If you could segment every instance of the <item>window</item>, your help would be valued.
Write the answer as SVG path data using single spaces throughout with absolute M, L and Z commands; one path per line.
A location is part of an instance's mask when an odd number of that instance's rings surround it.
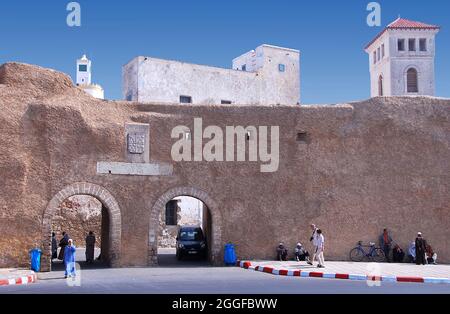
M 171 226 L 177 225 L 177 217 L 178 201 L 174 200 L 170 201 L 166 204 L 166 214 L 165 221 L 166 225 Z
M 405 51 L 405 40 L 403 39 L 398 39 L 398 51 Z
M 246 64 L 242 65 L 241 69 L 242 71 L 246 71 Z
M 232 102 L 227 100 L 221 100 L 221 104 L 232 104 Z
M 425 52 L 427 51 L 427 40 L 425 39 L 420 39 L 419 41 L 420 51 Z
M 180 103 L 192 103 L 192 97 L 190 96 L 180 96 Z
M 409 39 L 408 41 L 409 51 L 416 51 L 416 40 L 414 39 Z
M 386 45 L 382 44 L 382 50 L 381 48 L 382 52 L 382 58 L 386 57 L 385 56 L 385 46 Z
M 418 74 L 416 69 L 412 68 L 409 68 L 407 72 L 407 92 L 410 93 L 418 93 Z
M 380 61 L 381 57 L 381 48 L 379 48 L 377 49 L 378 61 Z
M 307 132 L 303 131 L 297 133 L 296 141 L 298 142 L 310 144 L 311 143 L 311 139 L 309 134 Z
M 283 64 L 279 64 L 278 68 L 279 70 L 279 72 L 285 72 L 285 65 Z
M 379 96 L 383 96 L 384 92 L 383 94 L 383 79 L 382 75 L 379 76 L 378 85 L 378 94 Z
M 184 229 L 180 230 L 179 239 L 179 240 L 184 241 L 200 241 L 204 240 L 204 236 L 202 230 L 199 228 L 195 229 Z
M 373 64 L 376 64 L 377 60 L 377 56 L 376 49 L 373 53 Z
M 87 65 L 79 65 L 79 71 L 82 72 L 87 72 Z

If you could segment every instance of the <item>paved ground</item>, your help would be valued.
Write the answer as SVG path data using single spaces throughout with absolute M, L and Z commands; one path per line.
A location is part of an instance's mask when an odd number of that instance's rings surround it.
M 342 262 L 326 262 L 326 268 L 319 269 L 316 267 L 306 264 L 306 262 L 297 262 L 291 261 L 285 262 L 269 261 L 250 261 L 254 266 L 259 265 L 265 267 L 272 267 L 278 269 L 313 271 L 332 273 L 357 274 L 379 276 L 394 276 L 419 277 L 450 278 L 450 265 L 418 265 L 406 263 L 399 264 L 391 263 L 364 263 Z
M 0 269 L 0 280 L 16 279 L 17 278 L 29 276 L 35 274 L 32 271 L 24 269 Z
M 234 267 L 227 267 L 217 268 L 208 266 L 202 261 L 190 260 L 177 263 L 174 255 L 161 256 L 162 266 L 153 268 L 134 268 L 112 269 L 91 267 L 81 269 L 81 286 L 69 286 L 63 276 L 62 270 L 44 274 L 39 274 L 40 280 L 36 283 L 25 286 L 0 287 L 0 293 L 78 293 L 89 294 L 102 293 L 106 294 L 113 293 L 194 294 L 252 294 L 294 294 L 313 293 L 318 294 L 338 293 L 343 294 L 347 293 L 404 294 L 416 293 L 425 294 L 450 293 L 450 285 L 403 283 L 381 283 L 381 286 L 370 286 L 365 282 L 350 281 L 331 279 L 307 278 L 275 276 Z

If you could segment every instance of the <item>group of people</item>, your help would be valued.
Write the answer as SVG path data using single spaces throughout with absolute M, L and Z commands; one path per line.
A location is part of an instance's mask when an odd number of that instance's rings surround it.
M 312 259 L 310 258 L 310 254 L 303 246 L 300 242 L 296 244 L 295 251 L 295 258 L 297 262 L 306 261 L 309 265 L 313 265 L 317 257 L 318 264 L 317 267 L 320 268 L 325 268 L 324 249 L 325 239 L 322 230 L 318 228 L 315 224 L 311 224 L 312 234 L 310 238 L 310 242 L 312 243 L 313 253 Z M 280 243 L 277 248 L 277 260 L 282 261 L 287 261 L 288 253 L 286 246 L 282 243 Z
M 75 277 L 76 275 L 75 263 L 76 255 L 76 247 L 73 240 L 69 236 L 66 232 L 62 232 L 62 237 L 58 243 L 55 232 L 52 232 L 52 242 L 51 246 L 52 254 L 52 261 L 55 259 L 62 260 L 64 264 L 65 268 L 65 278 L 70 277 Z M 85 253 L 86 257 L 86 262 L 91 265 L 94 261 L 94 256 L 96 239 L 94 234 L 91 230 L 85 239 L 86 243 L 86 249 Z M 61 248 L 58 255 L 58 246 Z
M 418 232 L 417 236 L 414 242 L 411 243 L 408 249 L 408 262 L 415 263 L 418 265 L 433 264 L 437 264 L 437 255 L 432 248 L 427 242 L 424 238 L 421 232 Z M 405 258 L 405 253 L 400 246 L 393 241 L 387 229 L 384 229 L 379 239 L 380 245 L 384 252 L 388 262 L 391 262 L 390 253 L 392 247 L 392 261 L 396 263 L 402 263 Z

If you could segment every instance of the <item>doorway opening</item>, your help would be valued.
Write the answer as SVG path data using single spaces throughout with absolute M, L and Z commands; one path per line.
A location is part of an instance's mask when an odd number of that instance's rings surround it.
M 63 262 L 64 250 L 61 254 L 60 244 L 65 245 L 68 239 L 73 239 L 73 244 L 77 247 L 76 260 L 82 268 L 97 267 L 120 267 L 121 229 L 121 216 L 118 204 L 112 195 L 104 188 L 96 184 L 80 182 L 67 186 L 53 197 L 46 208 L 43 219 L 42 230 L 43 235 L 41 265 L 41 272 L 64 269 Z M 86 254 L 86 238 L 91 230 L 95 237 L 95 241 L 90 240 L 88 247 L 93 248 L 93 254 Z M 61 241 L 63 231 L 66 233 L 66 240 Z M 52 233 L 54 233 L 56 242 L 53 240 Z M 86 262 L 87 257 L 93 261 Z M 55 243 L 57 251 L 55 259 Z
M 54 236 L 56 241 L 52 243 L 52 270 L 63 270 L 64 249 L 68 239 L 72 239 L 76 249 L 76 262 L 79 263 L 81 268 L 108 267 L 109 217 L 108 212 L 99 200 L 94 197 L 87 195 L 74 195 L 64 200 L 59 206 L 52 220 L 52 237 Z M 55 252 L 55 243 L 56 245 L 56 255 Z
M 187 196 L 177 196 L 168 201 L 160 215 L 159 221 L 158 244 L 158 264 L 161 266 L 178 266 L 182 267 L 189 266 L 203 266 L 208 265 L 211 259 L 212 233 L 212 221 L 210 212 L 206 204 L 198 198 Z

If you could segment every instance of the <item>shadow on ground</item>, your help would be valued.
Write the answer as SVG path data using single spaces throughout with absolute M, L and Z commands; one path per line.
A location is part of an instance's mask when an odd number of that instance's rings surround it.
M 176 258 L 176 249 L 158 249 L 158 267 L 172 268 L 201 267 L 206 267 L 211 266 L 208 260 L 201 258 L 197 256 L 185 256 L 181 261 Z

